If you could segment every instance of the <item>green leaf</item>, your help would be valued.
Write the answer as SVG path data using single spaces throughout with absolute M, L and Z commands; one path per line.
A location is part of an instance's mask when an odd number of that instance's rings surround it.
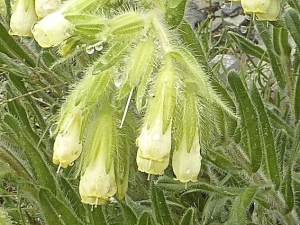
M 137 222 L 137 216 L 134 211 L 133 208 L 130 207 L 130 203 L 129 205 L 127 200 L 125 203 L 124 201 L 120 201 L 120 203 L 126 223 L 124 224 L 136 224 Z
M 178 28 L 178 30 L 180 37 L 189 48 L 189 49 L 193 54 L 196 58 L 199 63 L 203 66 L 205 70 L 211 70 L 211 67 L 207 59 L 207 53 L 206 53 L 202 44 L 199 37 L 197 37 L 195 32 L 187 21 L 183 20 L 180 24 Z M 208 72 L 211 73 L 211 71 Z
M 298 77 L 296 78 L 295 93 L 294 105 L 295 117 L 296 121 L 299 121 L 300 119 L 300 77 Z
M 36 64 L 33 55 L 29 55 L 24 49 L 25 49 L 25 46 L 22 46 L 19 41 L 18 43 L 11 35 L 9 35 L 6 29 L 0 19 L 0 52 L 5 54 L 10 57 L 15 59 L 19 59 L 21 61 L 25 62 L 28 66 L 33 67 L 35 67 Z
M 241 168 L 235 163 L 226 155 L 220 151 L 219 151 L 216 149 L 210 149 L 206 151 L 205 158 L 206 158 L 213 164 L 219 168 L 223 169 L 225 171 L 229 172 L 233 174 L 237 174 L 243 168 Z
M 140 217 L 137 223 L 137 225 L 154 225 L 154 222 L 152 217 L 150 213 L 146 211 L 144 211 Z
M 296 44 L 298 48 L 299 50 L 300 48 L 300 35 L 299 37 L 300 30 L 300 26 L 299 28 L 300 21 L 299 12 L 298 12 L 294 9 L 290 9 L 285 12 L 284 17 L 285 23 L 290 33 Z
M 246 188 L 236 199 L 233 205 L 229 216 L 229 221 L 228 219 L 227 225 L 238 225 L 236 224 L 242 225 L 247 224 L 246 221 L 246 212 L 252 201 L 258 189 L 257 187 L 249 187 L 251 188 Z
M 186 4 L 187 0 L 168 0 L 167 3 L 166 8 L 167 6 L 166 13 L 166 20 L 169 25 L 173 28 L 177 27 L 181 22 L 183 18 L 185 12 Z
M 275 184 L 276 190 L 280 187 L 281 179 L 278 163 L 277 155 L 275 146 L 275 142 L 272 131 L 269 119 L 267 114 L 263 103 L 259 93 L 254 84 L 253 87 L 251 91 L 251 94 L 252 100 L 258 113 L 259 123 L 259 131 L 261 143 L 261 147 L 264 153 L 264 157 L 266 166 L 267 173 L 271 179 L 274 184 Z
M 281 58 L 277 55 L 274 49 L 273 39 L 271 33 L 268 28 L 266 23 L 262 22 L 257 22 L 256 25 L 257 28 L 264 43 L 265 44 L 270 63 L 274 74 L 277 80 L 278 84 L 281 89 L 285 89 L 285 85 L 289 84 L 288 79 L 290 78 L 288 77 L 284 77 L 285 72 L 282 66 Z
M 289 4 L 291 6 L 296 9 L 297 9 L 298 13 L 300 10 L 300 5 L 298 0 L 287 0 L 287 1 Z
M 242 146 L 248 155 L 251 162 L 253 173 L 257 172 L 261 165 L 262 157 L 261 144 L 261 140 L 260 136 L 259 131 L 258 117 L 255 109 L 239 76 L 236 72 L 232 71 L 228 75 L 228 81 L 230 85 L 233 90 L 238 104 L 238 108 L 239 114 L 241 118 Z
M 234 42 L 238 45 L 242 52 L 243 52 L 249 55 L 253 56 L 266 62 L 269 62 L 268 55 L 267 57 L 266 51 L 259 46 L 255 44 L 251 41 L 233 32 L 228 32 L 229 35 Z
M 287 57 L 285 59 L 289 60 L 289 59 L 291 52 L 291 47 L 289 43 L 289 34 L 287 29 L 280 27 L 281 28 L 273 27 L 273 43 L 275 52 L 283 58 L 283 57 Z
M 243 189 L 239 188 L 231 187 L 224 187 L 215 185 L 211 185 L 203 182 L 198 182 L 192 183 L 194 182 L 184 183 L 178 181 L 166 176 L 162 176 L 158 178 L 157 183 L 158 188 L 160 188 L 167 191 L 171 191 L 180 192 L 185 191 L 185 193 L 198 192 L 202 191 L 203 192 L 207 192 L 216 193 L 229 196 L 235 196 L 241 193 Z
M 169 209 L 166 203 L 165 197 L 163 192 L 158 186 L 153 183 L 155 182 L 151 182 L 150 186 L 151 198 L 152 205 L 154 214 L 155 216 L 156 222 L 161 224 L 164 225 L 172 225 L 175 223 L 173 223 Z
M 72 224 L 76 225 L 83 224 L 82 222 L 71 208 L 66 205 L 59 199 L 50 191 L 42 188 L 39 192 L 39 198 L 42 209 L 44 213 L 43 214 L 47 223 L 47 224 L 51 225 L 56 224 L 67 225 Z
M 182 218 L 180 222 L 180 225 L 191 225 L 196 224 L 195 217 L 195 210 L 194 208 L 191 208 L 187 209 Z
M 89 211 L 93 221 L 92 225 L 93 224 L 95 224 L 96 225 L 101 223 L 101 225 L 109 225 L 109 223 L 107 223 L 105 215 L 103 211 L 104 206 L 96 206 L 98 207 L 94 207 L 93 210 L 91 210 Z

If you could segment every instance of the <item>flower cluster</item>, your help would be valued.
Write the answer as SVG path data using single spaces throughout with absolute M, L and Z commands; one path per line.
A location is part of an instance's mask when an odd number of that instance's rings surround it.
M 234 0 L 240 2 L 246 14 L 255 14 L 258 20 L 263 20 L 272 21 L 277 20 L 280 13 L 280 6 L 281 0 Z
M 222 109 L 232 116 L 231 112 L 221 101 L 213 90 L 197 60 L 187 48 L 178 46 L 178 34 L 168 28 L 164 21 L 158 18 L 164 18 L 163 12 L 156 10 L 142 11 L 134 10 L 120 13 L 111 17 L 100 14 L 97 10 L 93 11 L 94 3 L 99 7 L 99 1 L 79 0 L 72 0 L 66 2 L 59 10 L 49 14 L 32 26 L 32 31 L 35 39 L 43 47 L 60 46 L 60 53 L 65 56 L 75 51 L 95 56 L 93 61 L 85 71 L 85 75 L 70 94 L 61 108 L 57 123 L 53 157 L 53 163 L 59 165 L 58 171 L 71 165 L 80 157 L 79 172 L 81 176 L 79 190 L 83 202 L 92 205 L 103 204 L 115 195 L 119 198 L 124 197 L 127 187 L 132 151 L 136 151 L 136 162 L 139 170 L 149 174 L 162 175 L 170 163 L 176 179 L 182 182 L 197 181 L 201 165 L 200 148 L 204 147 L 209 138 L 209 133 L 217 123 L 214 117 L 213 108 Z M 143 124 L 138 130 L 131 124 Z M 87 14 L 82 9 L 89 9 Z M 134 137 L 136 145 L 132 145 Z

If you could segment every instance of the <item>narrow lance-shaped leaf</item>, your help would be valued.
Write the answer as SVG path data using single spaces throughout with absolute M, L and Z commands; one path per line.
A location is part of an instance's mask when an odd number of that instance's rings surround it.
M 93 211 L 91 210 L 89 211 L 90 215 L 91 219 L 92 217 L 93 223 L 94 224 L 98 224 L 100 220 L 101 221 L 101 225 L 108 225 L 108 223 L 107 223 L 105 215 L 103 211 L 103 207 L 104 207 L 103 205 L 101 206 L 102 205 L 98 206 L 94 208 L 93 207 Z
M 297 77 L 295 88 L 295 92 L 294 105 L 295 117 L 296 121 L 299 121 L 300 117 L 300 77 Z
M 233 205 L 229 216 L 229 221 L 228 219 L 227 225 L 246 224 L 246 212 L 252 201 L 258 189 L 257 187 L 251 187 L 246 189 L 236 198 L 236 199 Z
M 251 162 L 253 173 L 257 172 L 260 167 L 261 163 L 262 154 L 261 147 L 261 138 L 259 132 L 258 116 L 252 103 L 242 82 L 239 76 L 236 72 L 232 71 L 228 75 L 228 81 L 236 97 L 239 114 L 241 118 L 242 146 L 245 150 Z
M 300 37 L 299 35 L 300 31 L 300 26 L 299 28 L 300 21 L 299 12 L 293 9 L 289 9 L 286 13 L 285 11 L 284 17 L 285 23 L 288 29 L 298 48 L 299 50 L 300 48 Z
M 262 22 L 257 22 L 256 26 L 266 47 L 268 56 L 269 56 L 269 59 L 272 69 L 277 81 L 280 88 L 284 89 L 287 84 L 289 84 L 288 79 L 290 78 L 284 76 L 285 73 L 281 65 L 281 61 L 280 57 L 276 54 L 272 40 L 272 37 L 268 28 L 266 24 Z
M 288 160 L 288 164 L 287 173 L 286 171 L 283 187 L 283 191 L 285 200 L 288 207 L 288 212 L 290 212 L 294 209 L 295 205 L 295 200 L 293 182 L 293 177 L 294 164 L 295 164 L 298 157 L 299 157 L 300 145 L 300 124 L 298 121 L 295 132 L 295 142 L 294 142 L 290 158 Z
M 259 59 L 261 59 L 266 62 L 269 62 L 269 60 L 267 56 L 266 51 L 259 46 L 255 44 L 247 39 L 237 34 L 232 32 L 228 32 L 228 33 L 231 38 L 239 47 L 242 51 L 242 52 L 252 56 L 254 56 Z
M 261 143 L 262 150 L 264 153 L 264 160 L 266 167 L 267 173 L 269 177 L 275 185 L 276 189 L 278 189 L 281 181 L 276 151 L 273 134 L 271 128 L 269 119 L 266 113 L 265 108 L 259 93 L 256 87 L 254 85 L 251 91 L 251 92 L 251 94 L 252 100 L 258 113 L 259 123 L 259 131 Z
M 47 189 L 40 189 L 39 196 L 40 203 L 42 207 L 43 213 L 45 217 L 47 224 L 51 225 L 54 224 L 60 224 L 64 225 L 71 224 L 79 224 L 77 225 L 83 224 L 76 215 L 75 212 L 61 201 Z
M 170 26 L 174 28 L 178 26 L 181 22 L 183 18 L 185 12 L 186 4 L 187 0 L 170 0 L 168 1 L 167 1 L 166 20 Z
M 155 182 L 151 182 L 150 186 L 151 198 L 152 205 L 154 213 L 156 220 L 156 222 L 161 224 L 164 225 L 172 225 L 175 223 L 173 223 L 169 209 L 166 203 L 165 197 L 163 192 L 158 186 L 153 183 Z
M 134 211 L 130 205 L 130 202 L 129 204 L 127 199 L 126 199 L 127 201 L 123 202 L 125 201 L 120 201 L 120 205 L 123 212 L 124 217 L 127 224 L 136 224 L 137 222 L 137 217 Z M 129 201 L 132 201 L 131 198 Z
M 180 225 L 191 225 L 196 224 L 195 217 L 195 210 L 194 208 L 191 208 L 187 209 L 182 218 L 180 222 Z
M 6 29 L 0 20 L 0 52 L 4 53 L 10 57 L 20 59 L 20 60 L 25 62 L 28 66 L 33 67 L 35 67 L 35 61 L 33 55 L 30 55 L 24 50 L 25 46 L 21 46 L 11 35 L 9 35 Z
M 152 225 L 152 224 L 154 225 L 153 218 L 152 218 L 150 213 L 146 211 L 144 212 L 143 212 L 138 221 L 137 225 Z

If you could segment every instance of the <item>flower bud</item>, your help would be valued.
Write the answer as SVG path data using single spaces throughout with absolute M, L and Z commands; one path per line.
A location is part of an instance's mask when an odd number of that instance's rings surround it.
M 96 157 L 87 167 L 80 181 L 79 188 L 79 192 L 83 203 L 94 205 L 99 205 L 104 204 L 116 193 L 117 189 L 113 165 L 112 164 L 108 174 L 106 171 L 106 158 L 104 149 L 99 149 L 99 151 Z
M 71 36 L 69 32 L 69 30 L 72 26 L 72 25 L 69 21 L 65 19 L 62 13 L 58 11 L 58 12 L 51 13 L 35 24 L 33 25 L 32 30 L 34 37 L 41 47 L 50 47 L 55 46 L 59 44 Z
M 59 8 L 61 4 L 61 0 L 35 0 L 35 9 L 36 13 L 39 18 L 42 18 L 49 14 L 54 12 L 55 11 Z
M 58 133 L 58 134 L 55 140 L 54 146 L 53 159 L 53 163 L 55 164 L 59 164 L 61 168 L 62 167 L 65 168 L 70 165 L 72 165 L 74 161 L 78 158 L 82 150 L 82 143 L 80 139 L 81 127 L 81 120 L 79 116 L 75 115 L 71 120 L 66 123 L 66 128 L 62 129 L 62 133 Z
M 256 14 L 257 18 L 257 19 L 262 21 L 264 20 L 273 21 L 277 20 L 278 15 L 279 17 L 280 9 L 280 0 L 273 0 L 269 6 L 266 12 L 267 13 L 261 14 Z
M 191 181 L 196 182 L 201 166 L 201 160 L 202 158 L 200 154 L 200 150 L 199 137 L 197 133 L 191 148 L 192 149 L 187 149 L 187 147 L 186 138 L 184 137 L 179 144 L 179 148 L 174 151 L 172 161 L 172 165 L 175 176 L 176 174 L 176 179 L 181 181 L 182 182 L 186 182 Z
M 146 124 L 143 128 L 140 135 L 137 140 L 137 144 L 139 148 L 137 154 L 137 159 L 138 169 L 143 172 L 151 174 L 163 174 L 165 169 L 168 165 L 171 148 L 171 122 L 168 128 L 164 134 L 163 131 L 162 123 L 161 119 L 157 119 L 152 126 L 148 129 Z
M 17 0 L 17 1 L 14 6 L 12 12 L 10 24 L 10 29 L 9 33 L 12 35 L 25 36 L 32 36 L 31 28 L 33 24 L 37 21 L 37 16 L 35 12 L 34 5 L 34 1 L 32 0 Z
M 270 0 L 241 0 L 241 4 L 243 8 L 245 13 L 247 14 L 258 13 L 266 13 L 268 8 L 270 4 Z

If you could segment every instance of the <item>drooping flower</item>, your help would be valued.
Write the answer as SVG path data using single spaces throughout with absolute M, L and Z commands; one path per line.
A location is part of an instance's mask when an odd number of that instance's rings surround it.
M 9 33 L 12 35 L 25 36 L 32 36 L 31 28 L 33 24 L 37 21 L 37 16 L 35 12 L 34 5 L 34 0 L 17 0 L 13 8 L 10 23 L 10 29 Z
M 106 169 L 106 158 L 104 149 L 100 149 L 95 159 L 89 164 L 80 180 L 79 188 L 79 192 L 82 199 L 82 202 L 87 204 L 94 205 L 100 205 L 105 203 L 116 193 L 117 189 L 113 165 L 112 165 L 107 174 Z
M 273 0 L 267 9 L 266 13 L 261 14 L 257 14 L 256 13 L 257 19 L 262 21 L 264 20 L 273 21 L 277 20 L 280 13 L 280 5 L 281 1 L 279 0 Z
M 32 28 L 32 32 L 36 41 L 37 41 L 40 46 L 45 48 L 55 46 L 59 44 L 63 41 L 67 39 L 71 36 L 70 31 L 72 27 L 72 25 L 69 21 L 65 19 L 64 15 L 59 11 L 58 11 L 48 15 L 38 22 L 34 24 Z
M 140 135 L 137 140 L 137 144 L 139 148 L 137 154 L 137 162 L 138 168 L 141 172 L 145 172 L 149 174 L 158 174 L 160 175 L 164 173 L 164 171 L 168 165 L 171 148 L 171 122 L 165 134 L 163 133 L 162 124 L 162 119 L 157 119 L 151 127 L 147 129 L 147 124 L 143 127 Z
M 79 115 L 75 115 L 73 118 L 69 119 L 64 128 L 60 133 L 59 131 L 56 137 L 54 145 L 53 159 L 53 163 L 58 165 L 61 167 L 65 168 L 73 164 L 74 161 L 78 158 L 81 153 L 82 149 L 82 141 L 80 140 L 81 126 L 81 119 Z
M 94 113 L 86 134 L 86 138 L 84 146 L 84 151 L 82 165 L 83 174 L 80 181 L 79 190 L 83 203 L 94 205 L 104 204 L 111 197 L 116 194 L 117 188 L 114 169 L 114 161 L 116 141 L 116 127 L 115 118 L 113 112 L 113 108 L 105 97 L 100 106 L 95 107 Z
M 35 9 L 36 13 L 39 18 L 42 18 L 49 14 L 54 12 L 55 11 L 59 8 L 61 4 L 61 0 L 35 0 Z
M 179 148 L 174 151 L 172 159 L 172 165 L 175 176 L 176 174 L 176 179 L 182 182 L 187 182 L 189 181 L 196 182 L 201 166 L 201 162 L 202 156 L 201 158 L 200 151 L 199 136 L 200 135 L 196 134 L 193 143 L 191 149 L 187 149 L 187 147 L 186 138 L 184 137 L 179 144 Z
M 163 174 L 168 165 L 171 148 L 171 131 L 174 108 L 176 100 L 175 77 L 175 71 L 171 60 L 167 60 L 165 66 L 159 74 L 157 80 L 155 81 L 156 85 L 155 98 L 151 99 L 145 117 L 145 121 L 140 134 L 136 142 L 138 147 L 137 160 L 138 169 L 149 174 Z
M 260 13 L 266 13 L 268 8 L 270 4 L 270 0 L 241 0 L 241 4 L 243 8 L 245 13 L 247 14 Z

